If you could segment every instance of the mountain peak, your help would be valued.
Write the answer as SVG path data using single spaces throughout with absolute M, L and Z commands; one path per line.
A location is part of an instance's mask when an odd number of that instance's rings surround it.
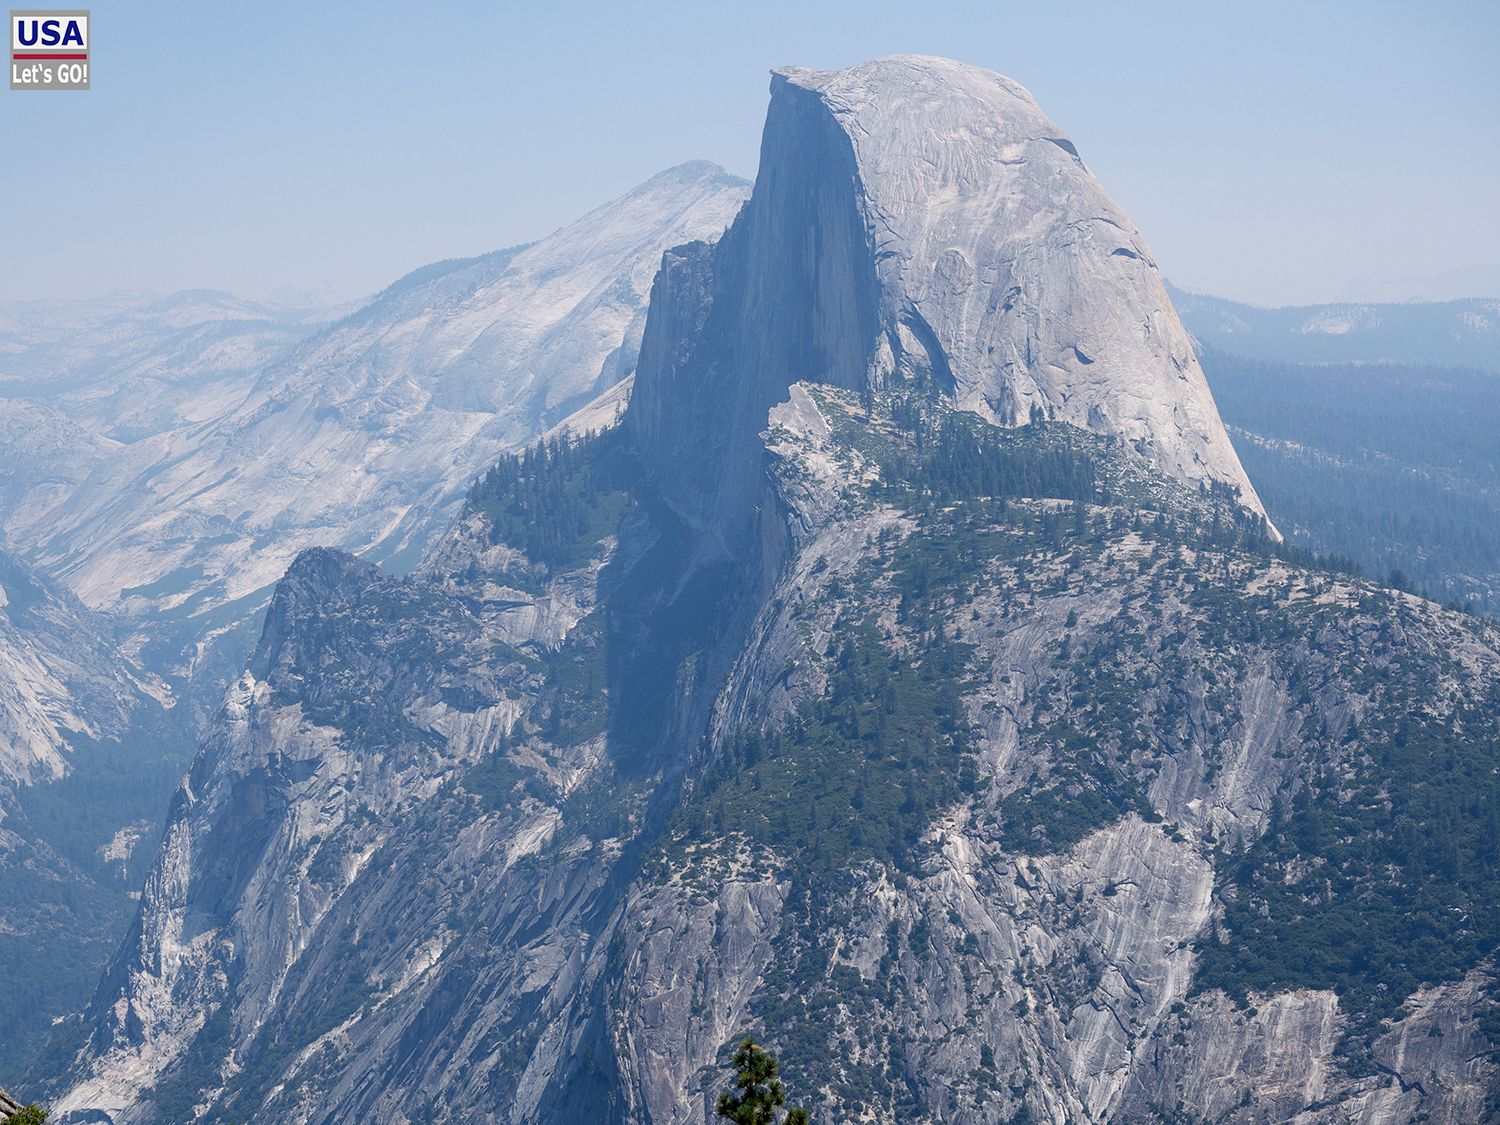
M 722 526 L 755 505 L 750 482 L 766 413 L 796 380 L 880 388 L 902 378 L 929 379 L 958 406 L 1004 426 L 1024 423 L 1037 414 L 1119 439 L 1170 477 L 1195 485 L 1226 484 L 1257 514 L 1264 513 L 1223 427 L 1211 393 L 1144 239 L 1083 165 L 1075 147 L 1022 86 L 993 72 L 936 57 L 894 55 L 835 72 L 786 67 L 773 72 L 760 168 L 750 202 L 718 245 L 669 255 L 655 289 L 632 413 L 666 457 L 665 477 L 701 455 L 674 498 L 681 512 Z M 715 432 L 696 437 L 710 418 Z
M 1076 148 L 1024 87 L 1001 75 L 943 58 L 896 55 L 833 72 L 784 70 L 773 81 L 773 97 L 814 97 L 846 138 L 855 158 L 888 319 L 906 325 L 923 351 L 937 346 L 958 404 L 1006 425 L 1026 420 L 1033 409 L 1092 430 L 1119 435 L 1173 476 L 1192 482 L 1218 480 L 1238 487 L 1250 508 L 1261 509 L 1222 426 L 1201 370 L 1144 238 L 1083 165 Z
M 780 67 L 772 69 L 773 81 L 778 78 L 801 88 L 853 99 L 863 94 L 887 100 L 892 91 L 902 89 L 942 99 L 959 97 L 992 98 L 997 93 L 1028 105 L 1040 113 L 1033 96 L 1024 87 L 999 73 L 944 57 L 915 54 L 898 54 L 881 57 L 840 70 L 822 70 L 797 66 Z
M 704 159 L 693 159 L 668 167 L 640 184 L 634 191 L 640 191 L 661 183 L 677 183 L 686 184 L 701 183 L 734 185 L 749 188 L 750 182 L 712 161 Z

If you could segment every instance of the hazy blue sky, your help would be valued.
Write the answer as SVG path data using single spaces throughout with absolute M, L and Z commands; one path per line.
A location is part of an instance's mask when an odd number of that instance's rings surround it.
M 797 2 L 508 4 L 93 3 L 93 89 L 86 93 L 0 93 L 0 195 L 7 219 L 0 247 L 0 298 L 92 294 L 116 288 L 220 287 L 259 296 L 279 286 L 327 285 L 343 297 L 368 292 L 427 260 L 466 255 L 539 236 L 671 164 L 700 156 L 753 176 L 770 67 L 788 63 L 833 67 L 896 51 L 944 54 L 1005 72 L 1029 87 L 1144 232 L 1169 276 L 1184 286 L 1265 303 L 1330 299 L 1357 275 L 1420 275 L 1500 261 L 1500 3 L 1146 3 L 867 3 Z

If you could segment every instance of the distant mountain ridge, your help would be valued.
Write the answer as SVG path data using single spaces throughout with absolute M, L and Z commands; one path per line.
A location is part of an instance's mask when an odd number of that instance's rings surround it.
M 1494 616 L 1500 611 L 1500 428 L 1500 377 L 1488 371 L 1392 361 L 1380 363 L 1296 363 L 1248 358 L 1205 348 L 1202 357 L 1206 373 L 1243 460 L 1280 530 L 1292 540 L 1322 554 L 1342 555 L 1382 580 L 1394 574 L 1405 587 Z
M 214 290 L 188 290 L 167 295 L 117 293 L 90 300 L 39 300 L 0 303 L 0 396 L 55 409 L 105 440 L 130 442 L 213 416 L 264 366 L 319 327 L 322 309 L 273 305 Z
M 1312 363 L 1391 362 L 1439 366 L 1475 367 L 1500 375 L 1500 298 L 1472 298 L 1431 303 L 1340 302 L 1316 305 L 1266 308 L 1182 290 L 1167 284 L 1174 305 L 1191 334 L 1205 345 L 1246 358 Z
M 276 321 L 277 309 L 216 294 L 184 294 L 127 308 L 139 339 L 88 373 L 87 388 L 73 391 L 67 364 L 83 347 L 60 331 L 0 360 L 0 409 L 0 431 L 13 440 L 14 469 L 0 469 L 0 524 L 11 542 L 95 607 L 174 622 L 172 635 L 188 645 L 251 614 L 300 549 L 334 544 L 397 565 L 412 565 L 454 511 L 471 479 L 505 450 L 532 439 L 633 371 L 650 280 L 667 245 L 717 236 L 742 204 L 749 185 L 704 161 L 668 170 L 537 243 L 416 270 L 332 324 Z M 39 336 L 56 302 L 0 308 L 0 334 Z M 112 417 L 131 383 L 117 372 L 136 351 L 146 397 L 132 409 L 140 422 Z M 93 318 L 108 326 L 123 316 L 106 307 Z
M 1341 302 L 1367 302 L 1386 303 L 1441 302 L 1480 297 L 1500 299 L 1500 262 L 1455 267 L 1430 275 L 1369 275 L 1353 278 L 1341 288 L 1335 299 Z

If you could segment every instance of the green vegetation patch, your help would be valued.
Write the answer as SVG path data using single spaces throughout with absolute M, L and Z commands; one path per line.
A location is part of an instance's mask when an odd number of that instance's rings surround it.
M 998 428 L 967 412 L 932 409 L 914 399 L 897 399 L 892 405 L 892 422 L 910 441 L 889 446 L 881 462 L 881 484 L 886 494 L 916 494 L 944 500 L 984 497 L 1021 497 L 1096 500 L 1099 496 L 1098 450 L 1088 448 L 1103 441 L 1066 425 L 1048 425 L 1039 421 L 1017 429 Z
M 559 649 L 543 655 L 547 666 L 546 687 L 551 699 L 544 735 L 557 747 L 576 746 L 605 732 L 608 720 L 608 676 L 606 632 L 601 613 L 596 612 L 577 624 Z
M 503 458 L 472 487 L 468 497 L 470 509 L 483 513 L 490 523 L 491 541 L 522 551 L 531 561 L 557 571 L 582 566 L 598 555 L 598 543 L 615 533 L 621 518 L 632 506 L 633 467 L 616 429 L 582 438 L 563 436 Z
M 1500 689 L 1493 688 L 1486 699 L 1443 719 L 1424 711 L 1415 697 L 1391 701 L 1385 712 L 1392 720 L 1389 732 L 1370 731 L 1371 745 L 1352 778 L 1327 774 L 1278 811 L 1273 828 L 1243 855 L 1227 861 L 1222 932 L 1202 945 L 1197 990 L 1220 988 L 1242 1001 L 1248 993 L 1300 988 L 1334 988 L 1351 1019 L 1349 1049 L 1358 1053 L 1381 1019 L 1396 1015 L 1402 1000 L 1421 986 L 1460 978 L 1500 947 Z
M 851 630 L 832 662 L 827 692 L 804 706 L 786 730 L 765 735 L 753 730 L 737 735 L 703 781 L 702 795 L 689 806 L 683 826 L 696 839 L 710 839 L 736 833 L 799 854 L 801 863 L 823 873 L 843 870 L 865 858 L 904 865 L 911 850 L 939 813 L 977 785 L 961 697 L 967 646 L 952 642 L 939 644 L 915 661 L 892 657 L 872 620 L 866 620 Z

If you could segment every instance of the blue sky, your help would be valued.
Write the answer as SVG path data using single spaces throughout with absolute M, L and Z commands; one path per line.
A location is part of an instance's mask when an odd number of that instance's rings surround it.
M 260 296 L 280 286 L 325 286 L 344 298 L 374 290 L 416 265 L 536 238 L 669 165 L 701 156 L 752 176 L 772 65 L 838 66 L 897 51 L 943 54 L 1005 72 L 1028 86 L 1149 239 L 1167 275 L 1184 286 L 1267 304 L 1332 299 L 1356 276 L 1425 275 L 1500 262 L 1500 3 L 1042 3 L 794 3 L 312 4 L 96 3 L 92 4 L 92 90 L 86 93 L 0 93 L 0 195 L 8 219 L 0 253 L 0 299 L 88 295 L 119 288 L 217 287 Z

